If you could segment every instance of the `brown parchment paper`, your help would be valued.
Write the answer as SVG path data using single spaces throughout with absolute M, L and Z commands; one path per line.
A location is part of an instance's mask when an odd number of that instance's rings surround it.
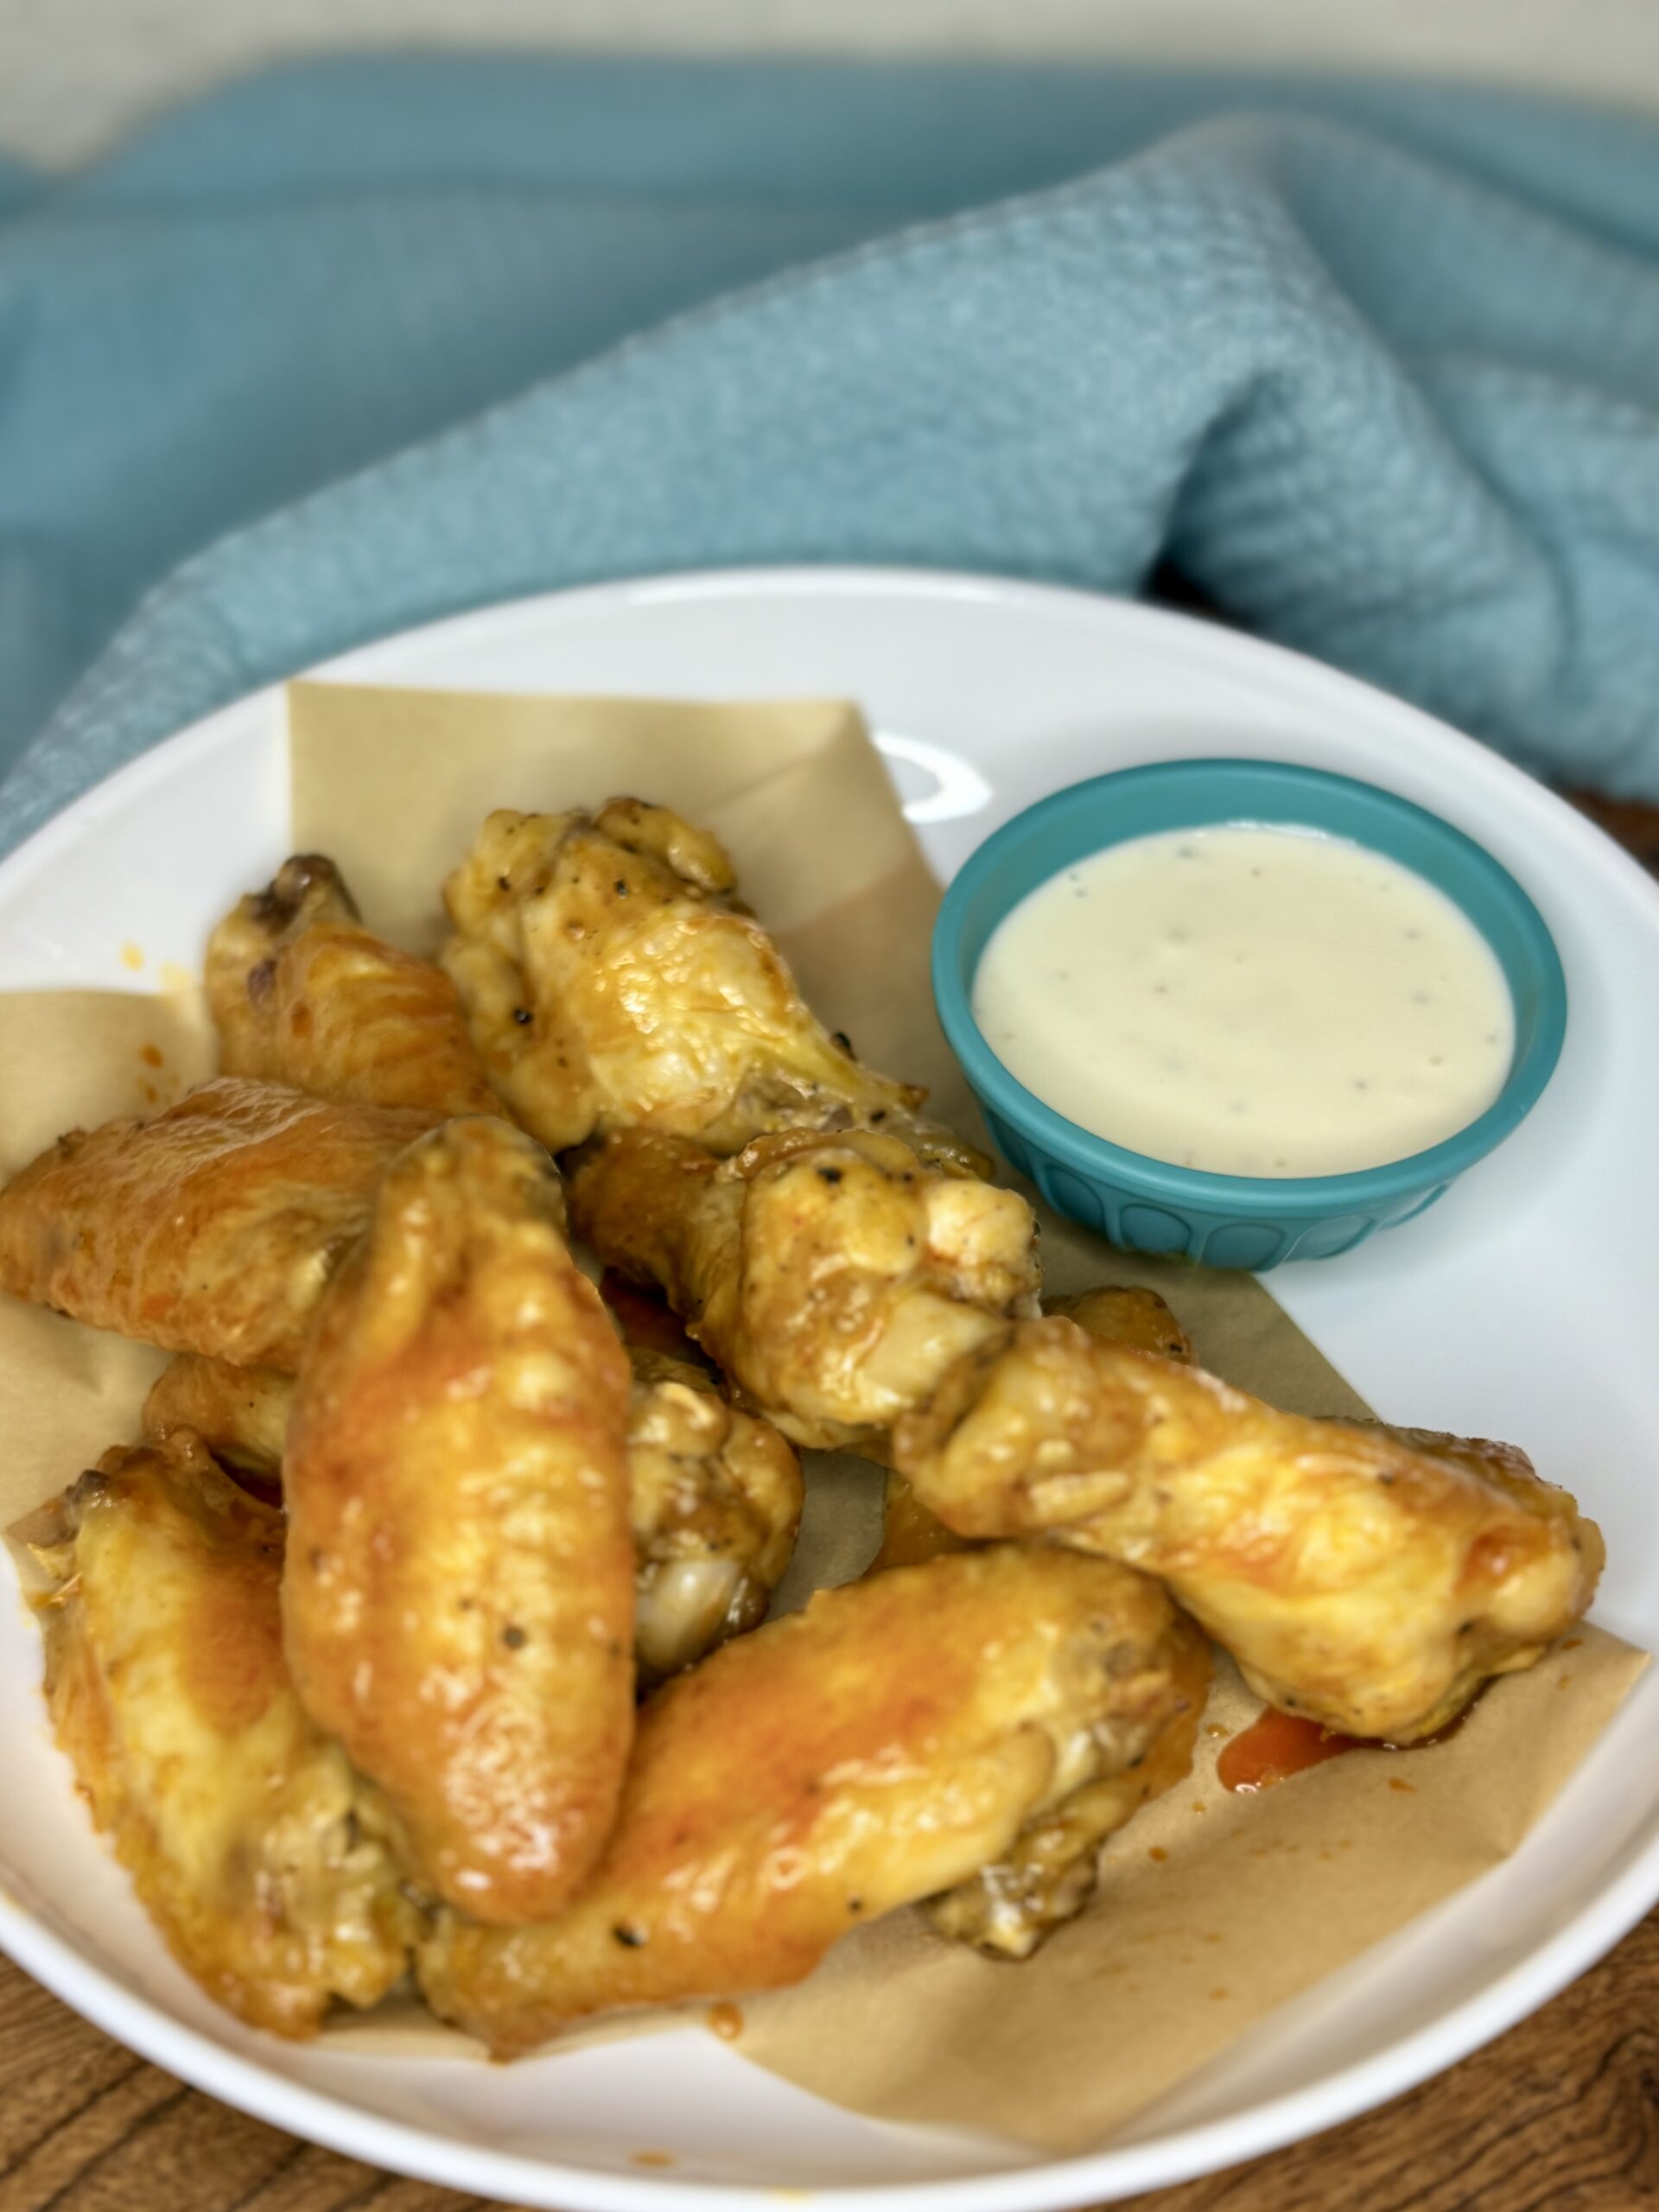
M 798 2084 L 870 2115 L 991 2130 L 1042 2150 L 1074 2151 L 1153 2102 L 1271 2010 L 1505 1857 L 1567 1780 L 1647 1662 L 1617 1639 L 1588 1627 L 1531 1674 L 1497 1683 L 1454 1738 L 1412 1754 L 1355 1753 L 1257 1796 L 1228 1796 L 1213 1775 L 1220 1745 L 1260 1708 L 1224 1663 L 1192 1774 L 1109 1846 L 1096 1898 L 1031 1962 L 997 1966 L 936 1938 L 917 1912 L 899 1913 L 848 1938 L 799 1989 L 742 1999 L 741 2054 Z M 928 982 L 928 938 L 938 894 L 856 711 L 838 702 L 723 706 L 474 696 L 303 683 L 289 687 L 294 848 L 332 853 L 373 925 L 414 950 L 431 950 L 442 930 L 437 887 L 492 806 L 556 810 L 630 791 L 676 804 L 716 831 L 734 854 L 745 893 L 777 933 L 815 1006 L 874 1064 L 931 1085 L 942 1116 L 975 1128 L 978 1121 L 935 1023 Z M 10 1173 L 65 1128 L 161 1103 L 212 1067 L 200 995 L 152 998 L 92 992 L 0 995 L 0 1172 Z M 10 1449 L 0 1463 L 0 1527 L 52 1495 L 109 1444 L 130 1437 L 161 1355 L 0 1299 L 0 1386 Z M 1052 1290 L 1133 1281 L 1163 1293 L 1216 1372 L 1299 1411 L 1353 1414 L 1366 1407 L 1255 1279 L 1122 1254 L 1043 1211 L 1045 1280 Z M 808 1515 L 779 1607 L 861 1573 L 879 1543 L 882 1478 L 857 1459 L 808 1454 Z M 432 2053 L 467 2047 L 404 2004 L 329 2031 L 342 2048 Z M 684 2009 L 599 2024 L 575 2043 L 684 2022 Z

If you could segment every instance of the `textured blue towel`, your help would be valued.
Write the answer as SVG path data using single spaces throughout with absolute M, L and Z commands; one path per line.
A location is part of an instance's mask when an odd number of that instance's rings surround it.
M 0 172 L 0 760 L 49 722 L 0 793 L 0 847 L 181 721 L 327 652 L 454 608 L 556 585 L 682 567 L 834 558 L 998 570 L 1133 593 L 1166 557 L 1234 618 L 1418 699 L 1541 771 L 1659 798 L 1659 129 L 1635 118 L 1451 89 L 1135 72 L 403 58 L 321 65 L 257 79 L 176 117 L 105 166 L 66 183 Z

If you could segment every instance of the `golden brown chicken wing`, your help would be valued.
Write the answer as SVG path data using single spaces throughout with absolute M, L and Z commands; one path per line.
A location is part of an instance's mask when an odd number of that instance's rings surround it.
M 439 1893 L 484 1920 L 532 1920 L 556 1911 L 590 1869 L 609 1831 L 632 1731 L 633 1574 L 625 1443 L 629 1398 L 628 1360 L 600 1300 L 566 1250 L 556 1171 L 535 1141 L 496 1119 L 449 1122 L 403 1153 L 382 1180 L 371 1227 L 325 1294 L 298 1377 L 283 1468 L 289 1540 L 283 1592 L 286 1649 L 301 1700 L 401 1816 L 413 1864 Z
M 294 1387 L 292 1376 L 266 1367 L 237 1367 L 225 1361 L 184 1353 L 175 1357 L 152 1386 L 143 1408 L 143 1431 L 149 1440 L 160 1443 L 181 1428 L 196 1433 L 218 1459 L 242 1474 L 254 1476 L 269 1484 L 279 1475 Z
M 1078 1293 L 1042 1300 L 1043 1313 L 1071 1319 L 1088 1333 L 1105 1340 L 1131 1344 L 1183 1361 L 1192 1358 L 1191 1341 L 1165 1300 L 1152 1290 L 1121 1286 L 1098 1286 Z M 906 1478 L 894 1468 L 887 1475 L 882 1544 L 867 1572 L 876 1573 L 967 1548 L 970 1540 L 957 1535 L 918 1500 Z
M 1096 1286 L 1077 1293 L 1042 1299 L 1043 1313 L 1071 1319 L 1089 1335 L 1101 1340 L 1130 1345 L 1182 1362 L 1191 1362 L 1194 1352 L 1191 1339 L 1165 1300 L 1149 1289 L 1124 1286 Z
M 641 1684 L 646 1687 L 690 1665 L 729 1637 L 758 1626 L 791 1557 L 804 1495 L 798 1459 L 775 1427 L 729 1405 L 701 1368 L 639 1348 L 631 1349 L 634 1382 L 627 1437 L 630 1508 L 636 1560 L 636 1659 Z
M 431 1124 L 422 1111 L 326 1103 L 265 1084 L 224 1077 L 204 1084 L 149 1120 L 122 1120 L 66 1135 L 0 1191 L 0 1287 L 95 1325 L 172 1349 L 223 1357 L 238 1364 L 295 1367 L 309 1319 L 330 1270 L 367 1218 L 372 1190 L 390 1158 Z
M 607 1263 L 630 1279 L 658 1283 L 691 1334 L 753 1403 L 798 1444 L 831 1447 L 872 1444 L 906 1408 L 921 1402 L 958 1355 L 999 1332 L 1004 1317 L 1033 1309 L 1037 1286 L 1033 1216 L 1017 1194 L 927 1165 L 899 1139 L 869 1131 L 763 1137 L 725 1161 L 685 1139 L 638 1130 L 613 1137 L 574 1167 L 569 1186 L 573 1223 Z
M 1026 1824 L 1107 1777 L 1149 1761 L 1171 1777 L 1185 1765 L 1207 1681 L 1208 1647 L 1152 1582 L 1058 1551 L 1001 1546 L 817 1593 L 804 1611 L 742 1637 L 661 1691 L 645 1708 L 617 1827 L 599 1870 L 568 1912 L 544 1927 L 486 1930 L 446 1914 L 421 1957 L 421 1980 L 433 2005 L 507 2056 L 530 2048 L 582 2016 L 606 2009 L 782 1986 L 802 1979 L 848 1929 L 964 1880 L 1014 1853 Z
M 640 1126 L 696 1138 L 716 1152 L 734 1153 L 758 1135 L 790 1128 L 897 1127 L 942 1154 L 980 1168 L 981 1155 L 917 1119 L 925 1093 L 868 1070 L 812 1016 L 771 937 L 736 899 L 732 865 L 716 841 L 667 809 L 619 798 L 597 814 L 491 814 L 469 858 L 448 879 L 443 893 L 455 931 L 443 953 L 490 1077 L 521 1122 L 555 1152 L 614 1129 Z
M 469 1036 L 455 986 L 439 967 L 395 948 L 362 925 L 357 908 L 332 861 L 318 855 L 288 859 L 266 890 L 244 898 L 210 937 L 206 974 L 208 1004 L 220 1038 L 224 1072 L 284 1084 L 322 1097 L 425 1110 L 434 1118 L 503 1112 Z
M 1518 1454 L 1497 1462 L 1476 1447 L 1411 1445 L 1379 1428 L 1287 1415 L 1198 1370 L 1133 1348 L 1091 1338 L 1069 1320 L 1024 1323 L 963 1359 L 930 1405 L 896 1430 L 894 1457 L 924 1503 L 966 1536 L 1044 1535 L 1155 1573 L 1236 1657 L 1254 1689 L 1271 1702 L 1345 1733 L 1408 1742 L 1443 1726 L 1490 1676 L 1527 1667 L 1588 1607 L 1604 1554 L 1599 1532 L 1566 1493 L 1541 1482 Z
M 73 1764 L 82 1789 L 175 1957 L 214 1999 L 251 2024 L 294 2037 L 314 2033 L 334 1999 L 369 2006 L 402 1978 L 418 1918 L 376 1815 L 342 1752 L 303 1713 L 283 1661 L 278 1593 L 283 1545 L 281 1516 L 237 1490 L 195 1439 L 181 1433 L 162 1447 L 113 1451 L 27 1528 L 54 1587 L 41 1611 L 47 1645 L 47 1694 L 59 1742 Z
M 635 1653 L 639 1681 L 646 1687 L 693 1663 L 719 1643 L 758 1624 L 791 1555 L 804 1498 L 799 1462 L 792 1448 L 771 1424 L 728 1405 L 705 1370 L 639 1347 L 629 1348 L 633 1373 L 626 1442 L 636 1593 Z M 181 1355 L 165 1370 L 145 1401 L 144 1433 L 157 1440 L 188 1426 L 242 1476 L 269 1485 L 278 1482 L 294 1385 L 290 1376 Z

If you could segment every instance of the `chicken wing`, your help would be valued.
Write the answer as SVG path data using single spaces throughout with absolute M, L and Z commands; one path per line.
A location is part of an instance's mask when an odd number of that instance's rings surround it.
M 355 905 L 333 862 L 319 855 L 289 858 L 265 891 L 245 897 L 210 936 L 206 973 L 207 1001 L 220 1039 L 224 1072 L 284 1084 L 320 1096 L 384 1106 L 422 1108 L 434 1118 L 504 1112 L 470 1039 L 455 986 L 440 967 L 395 948 L 363 926 Z
M 1408 1742 L 1442 1727 L 1491 1676 L 1527 1667 L 1588 1607 L 1603 1559 L 1600 1535 L 1567 1494 L 1540 1481 L 1521 1455 L 1402 1439 L 1382 1429 L 1285 1414 L 1197 1370 L 1128 1346 L 1093 1339 L 1065 1319 L 1022 1324 L 965 1357 L 927 1408 L 899 1425 L 894 1458 L 923 1503 L 964 1536 L 1046 1535 L 1154 1573 L 1238 1660 L 1251 1687 L 1270 1702 L 1344 1733 Z
M 658 1283 L 688 1330 L 752 1402 L 798 1444 L 829 1447 L 871 1446 L 904 1410 L 924 1401 L 956 1357 L 1001 1331 L 1004 1318 L 1034 1309 L 1038 1277 L 1033 1213 L 1017 1194 L 927 1165 L 900 1139 L 869 1131 L 763 1137 L 725 1161 L 684 1138 L 636 1130 L 614 1136 L 573 1167 L 569 1186 L 573 1223 L 607 1263 L 629 1279 Z
M 702 1369 L 633 1347 L 634 1388 L 626 1439 L 631 1516 L 636 1560 L 636 1658 L 641 1685 L 648 1686 L 690 1666 L 728 1638 L 758 1626 L 792 1554 L 804 1497 L 799 1459 L 775 1427 L 729 1405 Z
M 294 2037 L 314 2033 L 334 1999 L 369 2006 L 402 1978 L 418 1918 L 367 1796 L 340 1751 L 310 1723 L 294 1693 L 283 1660 L 278 1592 L 283 1537 L 280 1516 L 238 1491 L 195 1439 L 181 1433 L 162 1447 L 113 1451 L 25 1529 L 54 1586 L 41 1609 L 47 1652 L 47 1695 L 60 1745 L 73 1762 L 82 1789 L 175 1957 L 213 1997 L 250 2023 Z
M 95 1325 L 175 1350 L 200 1352 L 245 1365 L 296 1366 L 309 1319 L 332 1268 L 367 1218 L 373 1188 L 390 1158 L 432 1124 L 420 1110 L 324 1103 L 288 1089 L 226 1077 L 200 1086 L 152 1119 L 114 1121 L 92 1132 L 71 1131 L 0 1191 L 0 1287 Z
M 1192 1342 L 1165 1300 L 1152 1290 L 1122 1286 L 1098 1286 L 1074 1294 L 1042 1300 L 1043 1313 L 1071 1318 L 1090 1336 L 1136 1345 L 1185 1362 L 1192 1357 Z M 905 1476 L 890 1468 L 886 1481 L 882 1545 L 867 1572 L 877 1573 L 967 1548 L 970 1540 L 957 1535 L 919 1501 Z
M 267 1367 L 237 1367 L 225 1361 L 182 1353 L 171 1361 L 148 1393 L 143 1410 L 143 1429 L 148 1440 L 162 1443 L 181 1428 L 196 1433 L 218 1459 L 241 1474 L 254 1476 L 269 1484 L 279 1476 L 294 1387 L 292 1376 Z
M 1149 1762 L 1169 1779 L 1185 1765 L 1205 1692 L 1208 1647 L 1152 1582 L 1057 1550 L 997 1547 L 817 1593 L 805 1611 L 734 1643 L 659 1693 L 645 1708 L 616 1829 L 594 1878 L 563 1916 L 541 1928 L 484 1929 L 446 1913 L 420 1958 L 421 1981 L 435 2010 L 480 2036 L 502 2056 L 527 2050 L 582 2016 L 606 2009 L 779 1986 L 801 1980 L 848 1929 L 956 1885 L 1014 1851 L 1025 1824 L 1105 1777 Z
M 982 1155 L 916 1118 L 925 1093 L 866 1069 L 813 1017 L 772 938 L 736 899 L 733 868 L 716 840 L 665 808 L 618 798 L 597 814 L 491 814 L 469 858 L 448 879 L 443 894 L 455 931 L 442 957 L 458 987 L 489 1076 L 522 1122 L 556 1153 L 612 1130 L 639 1125 L 696 1138 L 716 1152 L 734 1153 L 758 1135 L 788 1128 L 897 1127 L 925 1147 L 981 1169 Z
M 533 1920 L 556 1912 L 591 1867 L 610 1828 L 633 1726 L 633 1567 L 625 1448 L 630 1370 L 613 1324 L 565 1248 L 556 1171 L 536 1142 L 499 1121 L 451 1121 L 404 1151 L 382 1180 L 370 1229 L 326 1291 L 298 1376 L 283 1465 L 289 1538 L 283 1586 L 285 1648 L 301 1700 L 401 1816 L 413 1865 L 439 1893 L 484 1920 Z
M 626 1440 L 631 1522 L 635 1555 L 635 1655 L 639 1681 L 646 1687 L 695 1662 L 719 1643 L 758 1624 L 791 1555 L 803 1503 L 802 1478 L 796 1452 L 772 1425 L 729 1405 L 702 1368 L 637 1346 L 628 1349 L 633 1372 Z M 294 1385 L 291 1377 L 182 1355 L 166 1369 L 148 1395 L 143 1415 L 145 1434 L 157 1440 L 188 1426 L 242 1476 L 270 1485 L 279 1478 Z

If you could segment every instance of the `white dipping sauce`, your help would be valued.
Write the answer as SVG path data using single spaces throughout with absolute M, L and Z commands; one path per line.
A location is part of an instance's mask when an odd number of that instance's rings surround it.
M 1347 1173 L 1406 1157 L 1452 1135 L 1494 1103 L 1510 1068 L 1514 1036 L 1513 1004 L 1497 956 L 1452 899 L 1402 865 L 1359 845 L 1307 830 L 1236 824 L 1147 836 L 1106 848 L 1041 885 L 1008 914 L 988 941 L 974 980 L 974 1018 L 1000 1059 L 1028 1090 L 1084 1128 L 1146 1156 L 1205 1170 L 1267 1178 Z

